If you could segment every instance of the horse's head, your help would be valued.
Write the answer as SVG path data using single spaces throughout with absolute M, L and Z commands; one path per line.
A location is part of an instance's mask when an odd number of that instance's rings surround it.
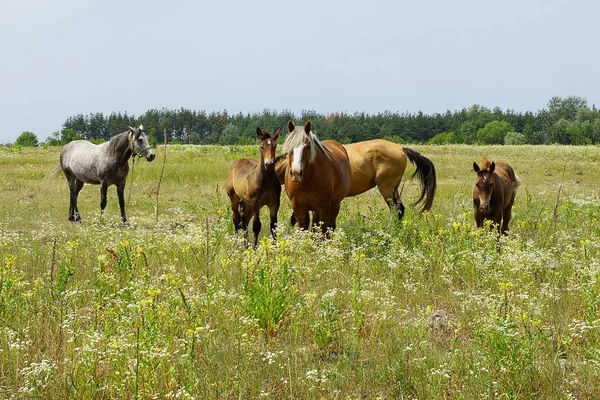
M 130 149 L 133 155 L 143 156 L 149 161 L 153 161 L 155 157 L 155 154 L 150 145 L 148 139 L 146 132 L 145 132 L 142 124 L 138 128 L 129 127 L 129 135 Z
M 295 127 L 291 119 L 288 123 L 288 127 L 289 133 L 284 144 L 284 150 L 288 155 L 289 174 L 293 182 L 300 182 L 304 177 L 304 173 L 307 164 L 313 160 L 314 156 L 312 149 L 314 135 L 311 131 L 311 124 L 308 120 L 303 127 Z
M 277 130 L 273 136 L 268 132 L 257 128 L 257 136 L 260 141 L 260 153 L 265 169 L 273 168 L 276 156 L 277 140 L 280 134 L 280 130 Z
M 488 211 L 490 206 L 490 200 L 494 191 L 495 180 L 493 179 L 493 175 L 495 168 L 495 163 L 485 159 L 482 164 L 482 168 L 479 167 L 475 161 L 473 164 L 473 168 L 477 175 L 475 186 L 479 197 L 476 199 L 474 194 L 474 199 L 479 201 L 479 211 L 486 213 Z

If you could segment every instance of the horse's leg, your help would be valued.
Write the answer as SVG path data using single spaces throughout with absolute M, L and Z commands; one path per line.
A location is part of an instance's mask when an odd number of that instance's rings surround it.
M 74 206 L 76 197 L 75 192 L 75 180 L 74 176 L 70 176 L 65 170 L 65 174 L 66 176 L 68 181 L 69 191 L 69 213 L 68 220 L 72 222 L 74 222 L 75 219 L 74 214 L 75 210 Z
M 108 184 L 106 180 L 101 180 L 100 186 L 101 198 L 100 204 L 101 214 L 101 218 L 102 218 L 105 208 L 107 204 L 107 194 Z
M 389 203 L 388 203 L 391 209 L 393 204 L 394 208 L 395 206 L 395 210 L 397 214 L 398 220 L 401 221 L 404 215 L 405 211 L 405 207 L 403 204 L 397 191 L 394 191 L 393 195 L 392 200 L 393 203 L 391 204 Z
M 125 210 L 124 191 L 125 185 L 125 180 L 121 183 L 116 185 L 117 187 L 117 192 L 119 204 L 121 215 L 122 223 L 125 224 L 127 223 L 126 215 Z
M 241 228 L 244 232 L 244 238 L 247 245 L 248 243 L 248 228 L 249 222 L 252 216 L 252 210 L 246 202 L 242 201 L 240 202 L 243 212 L 241 215 Z
M 275 242 L 276 240 L 276 232 L 278 212 L 280 205 L 279 198 L 277 198 L 277 201 L 273 201 L 271 205 L 269 206 L 270 214 L 270 228 L 272 237 Z
M 386 181 L 381 177 L 377 177 L 377 186 L 382 196 L 388 205 L 391 211 L 395 213 L 399 221 L 402 219 L 405 211 L 405 207 L 401 201 L 399 195 L 397 191 L 399 184 L 396 180 L 390 181 Z
M 297 207 L 293 207 L 295 211 L 294 212 L 294 213 L 297 223 L 299 229 L 308 230 L 309 226 L 309 220 L 310 218 L 308 209 L 301 207 L 302 208 L 295 206 Z
M 477 208 L 476 210 L 475 208 L 474 215 L 475 220 L 477 228 L 482 228 L 484 223 L 484 219 L 485 219 L 482 213 L 478 212 Z
M 262 225 L 260 219 L 260 206 L 257 198 L 253 198 L 255 199 L 252 199 L 251 204 L 252 213 L 254 217 L 253 222 L 253 227 L 252 225 L 254 236 L 254 246 L 253 246 L 256 250 L 258 240 Z
M 70 195 L 69 198 L 69 215 L 68 220 L 74 222 L 75 220 L 75 207 L 77 195 L 76 192 L 76 178 L 72 175 L 67 175 L 67 172 L 65 172 L 66 177 L 67 176 L 69 188 Z
M 78 195 L 84 185 L 84 182 L 76 178 L 75 183 L 75 192 L 73 204 L 73 209 L 74 221 L 77 222 L 81 222 L 81 218 L 78 210 L 77 203 Z
M 230 195 L 230 202 L 232 213 L 232 220 L 234 227 L 236 234 L 238 230 L 241 229 L 241 221 L 242 217 L 240 211 L 240 206 L 241 200 L 237 195 L 233 194 L 234 195 Z
M 294 213 L 292 213 L 290 219 L 290 224 L 293 228 L 296 225 L 297 221 Z
M 74 206 L 76 198 L 74 187 L 69 183 L 69 193 L 70 191 L 69 200 L 69 213 L 68 220 L 72 222 L 76 221 L 75 220 L 75 215 L 74 217 L 75 212 L 75 208 Z
M 311 232 L 314 228 L 316 224 L 317 227 L 324 225 L 320 223 L 323 222 L 320 217 L 320 213 L 318 211 L 314 211 L 312 214 L 312 219 L 311 221 L 310 226 Z
M 69 188 L 69 212 L 68 221 L 75 222 L 76 205 L 77 195 L 78 194 L 77 185 L 78 180 L 76 176 L 69 170 L 63 168 L 63 171 L 67 180 Z
M 501 227 L 503 214 L 502 210 L 498 209 L 498 210 L 494 216 L 492 217 L 493 225 L 490 227 L 493 231 L 494 227 L 498 232 L 499 233 L 501 233 Z
M 508 229 L 509 223 L 511 219 L 511 210 L 515 200 L 515 194 L 513 193 L 511 200 L 506 208 L 504 209 L 502 219 L 502 224 L 501 233 L 506 236 Z
M 326 218 L 325 222 L 323 225 L 323 233 L 327 236 L 328 240 L 331 236 L 331 234 L 336 228 L 336 220 L 340 210 L 340 203 L 335 204 L 331 204 L 325 218 Z

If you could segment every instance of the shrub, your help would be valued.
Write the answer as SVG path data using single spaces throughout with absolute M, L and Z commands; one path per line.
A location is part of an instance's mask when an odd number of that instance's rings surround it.
M 504 140 L 504 144 L 507 145 L 521 145 L 526 144 L 526 137 L 522 133 L 516 132 L 509 132 L 505 135 Z
M 33 133 L 28 131 L 24 131 L 15 141 L 15 145 L 23 147 L 34 147 L 39 145 L 37 136 Z

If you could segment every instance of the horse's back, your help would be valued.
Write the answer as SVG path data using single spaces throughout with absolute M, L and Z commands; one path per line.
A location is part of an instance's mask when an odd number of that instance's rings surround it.
M 509 164 L 501 162 L 495 163 L 494 173 L 500 178 L 502 190 L 501 199 L 502 197 L 501 205 L 502 209 L 505 209 L 511 205 L 514 200 L 518 186 L 520 185 L 520 180 L 516 175 L 513 168 Z
M 509 164 L 500 162 L 495 164 L 495 170 L 496 174 L 500 176 L 502 180 L 508 184 L 512 190 L 516 190 L 516 189 L 520 184 L 520 180 L 514 171 L 514 170 Z
M 352 186 L 347 196 L 352 196 L 360 194 L 374 187 L 383 180 L 387 181 L 394 180 L 400 181 L 404 173 L 407 163 L 407 158 L 402 145 L 383 139 L 373 139 L 345 145 L 350 160 L 352 177 Z

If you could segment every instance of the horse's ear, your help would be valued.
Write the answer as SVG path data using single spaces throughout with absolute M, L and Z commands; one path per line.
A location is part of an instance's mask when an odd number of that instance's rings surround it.
M 141 131 L 144 129 L 142 124 L 140 124 L 139 129 Z
M 134 132 L 135 130 L 135 128 L 134 128 L 130 126 L 129 125 L 129 130 L 130 132 Z
M 492 162 L 489 167 L 489 172 L 492 173 L 494 172 L 495 168 L 495 162 Z
M 295 128 L 294 124 L 291 119 L 290 121 L 289 119 L 288 124 L 288 130 L 289 132 L 293 132 Z
M 308 135 L 310 135 L 311 131 L 311 125 L 310 121 L 307 121 L 304 126 L 305 133 Z
M 273 138 L 273 140 L 277 140 L 280 135 L 281 132 L 279 128 L 274 135 Z
M 261 129 L 262 128 L 257 127 L 257 135 L 258 139 L 262 139 L 263 133 Z
M 480 170 L 480 169 L 476 162 L 473 163 L 473 168 L 475 172 L 479 172 Z

